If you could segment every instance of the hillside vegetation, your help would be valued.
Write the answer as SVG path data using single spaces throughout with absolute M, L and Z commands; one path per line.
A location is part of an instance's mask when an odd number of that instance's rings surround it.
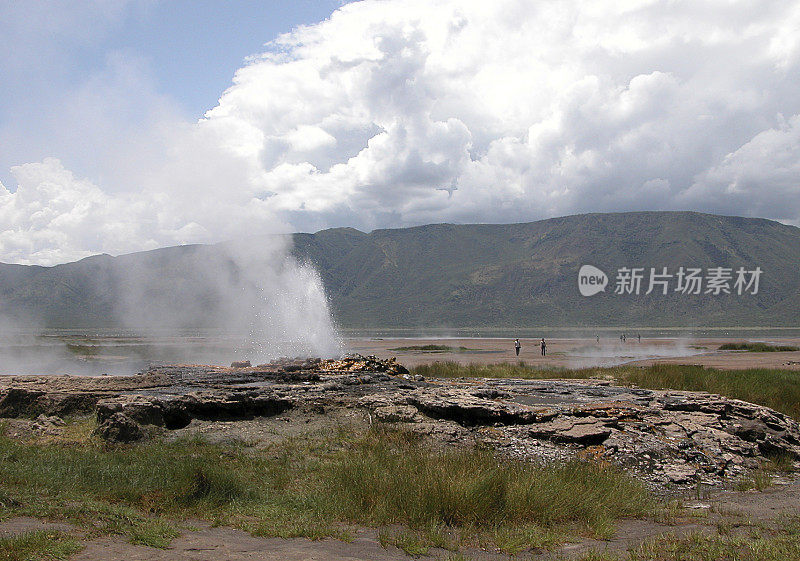
M 365 233 L 352 229 L 334 229 L 294 236 L 294 253 L 300 259 L 314 264 L 323 280 L 336 321 L 344 328 L 469 328 L 563 326 L 796 326 L 800 315 L 800 229 L 768 220 L 719 216 L 687 212 L 640 212 L 570 216 L 523 224 L 483 225 L 432 225 Z M 214 296 L 214 273 L 222 270 L 235 277 L 237 267 L 225 256 L 224 245 L 176 247 L 116 257 L 102 255 L 50 268 L 0 264 L 0 315 L 57 327 L 119 326 L 121 302 L 127 302 L 127 308 L 171 311 L 137 318 L 142 324 L 212 327 L 220 302 Z M 685 294 L 674 291 L 674 279 L 668 293 L 647 293 L 647 275 L 638 294 L 614 294 L 616 272 L 622 267 L 667 268 L 673 275 L 679 267 L 762 269 L 758 294 Z M 606 290 L 588 298 L 580 295 L 577 287 L 578 271 L 583 264 L 595 265 L 609 275 Z M 253 239 L 250 247 L 257 258 L 264 240 Z M 145 307 L 130 304 L 131 293 L 149 304 Z

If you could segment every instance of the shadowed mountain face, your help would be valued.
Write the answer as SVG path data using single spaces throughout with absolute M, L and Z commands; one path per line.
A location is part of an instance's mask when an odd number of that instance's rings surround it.
M 211 326 L 220 315 L 215 290 L 223 270 L 226 277 L 236 276 L 235 265 L 224 253 L 213 246 L 194 245 L 168 248 L 120 256 L 98 255 L 75 262 L 51 267 L 25 266 L 0 264 L 0 320 L 4 317 L 14 323 L 53 327 L 108 327 L 145 325 L 171 327 L 194 326 Z
M 571 216 L 524 224 L 494 225 L 434 225 L 394 230 L 378 230 L 368 234 L 349 229 L 328 230 L 311 235 L 295 235 L 295 252 L 317 264 L 339 321 L 346 326 L 371 327 L 444 327 L 596 325 L 721 325 L 764 326 L 800 324 L 800 229 L 768 220 L 718 216 L 684 212 L 647 212 Z M 666 297 L 658 284 L 648 296 L 650 267 L 675 275 L 679 268 L 701 268 L 704 277 L 708 268 L 731 268 L 730 294 L 684 294 L 676 291 L 677 278 L 671 278 Z M 609 275 L 606 290 L 590 297 L 582 297 L 578 289 L 578 272 L 582 264 L 592 264 Z M 617 272 L 621 267 L 644 268 L 640 294 L 615 294 Z M 735 273 L 740 266 L 749 271 L 761 267 L 762 272 L 757 294 L 735 294 Z
M 519 327 L 585 325 L 700 326 L 794 326 L 800 324 L 800 229 L 764 219 L 725 217 L 683 211 L 578 215 L 524 224 L 492 225 L 434 225 L 363 233 L 349 228 L 294 235 L 294 255 L 315 265 L 323 279 L 336 320 L 344 327 Z M 236 265 L 225 259 L 220 246 L 185 246 L 116 257 L 98 256 L 50 268 L 0 264 L 0 314 L 58 327 L 120 326 L 120 306 L 132 292 L 154 304 L 148 310 L 174 308 L 177 301 L 187 313 L 161 318 L 155 313 L 140 315 L 135 323 L 164 322 L 168 325 L 200 327 L 214 326 L 215 306 L 209 271 L 223 269 L 235 277 Z M 587 298 L 578 291 L 578 270 L 585 264 L 596 266 L 609 277 L 605 290 Z M 679 267 L 700 269 L 703 282 L 700 295 L 677 292 Z M 640 293 L 615 293 L 620 268 L 643 268 Z M 729 293 L 707 294 L 709 268 L 730 268 Z M 735 283 L 738 268 L 762 270 L 756 295 L 753 286 L 739 295 Z M 666 266 L 668 295 L 658 283 L 648 295 L 651 267 L 661 274 Z M 253 239 L 252 252 L 258 252 L 259 242 Z

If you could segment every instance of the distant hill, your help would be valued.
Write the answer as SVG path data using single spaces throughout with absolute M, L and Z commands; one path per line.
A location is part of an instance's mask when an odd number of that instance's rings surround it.
M 294 255 L 315 265 L 325 285 L 335 318 L 343 327 L 364 328 L 595 326 L 800 326 L 800 229 L 768 220 L 720 216 L 688 212 L 637 212 L 570 216 L 523 224 L 485 225 L 434 225 L 367 232 L 344 228 L 294 235 Z M 196 313 L 190 303 L 204 301 L 206 313 L 216 305 L 202 278 L 203 267 L 231 267 L 218 246 L 184 246 L 115 257 L 102 255 L 50 268 L 0 264 L 0 314 L 34 318 L 53 326 L 94 326 L 114 324 L 114 308 L 122 292 L 142 291 L 155 302 L 187 301 L 187 315 L 173 318 L 177 324 L 201 326 L 214 314 Z M 732 268 L 731 294 L 687 294 L 676 292 L 677 278 L 668 279 L 669 294 L 662 295 L 660 285 L 647 295 L 650 267 L 676 274 L 679 267 L 700 269 L 705 277 L 713 267 Z M 578 292 L 578 270 L 587 263 L 608 274 L 607 290 L 586 298 Z M 640 294 L 615 294 L 617 272 L 622 268 L 644 268 Z M 734 285 L 737 268 L 762 270 L 757 294 L 737 294 Z

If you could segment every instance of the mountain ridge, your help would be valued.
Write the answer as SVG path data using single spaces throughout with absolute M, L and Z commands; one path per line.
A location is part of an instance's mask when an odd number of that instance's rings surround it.
M 375 329 L 379 328 L 589 326 L 641 325 L 684 326 L 700 325 L 793 326 L 800 324 L 800 229 L 767 219 L 717 215 L 686 211 L 646 211 L 625 213 L 590 213 L 515 224 L 434 224 L 362 232 L 351 227 L 292 234 L 294 257 L 313 264 L 324 284 L 336 322 L 347 328 Z M 179 246 L 112 257 L 100 255 L 52 267 L 0 264 L 0 314 L 49 326 L 84 327 L 115 325 L 115 308 L 121 291 L 142 289 L 152 299 L 166 303 L 203 301 L 213 309 L 215 299 L 203 282 L 204 271 L 232 266 L 223 257 L 224 244 Z M 762 268 L 758 294 L 684 294 L 614 294 L 616 272 L 623 267 L 677 271 L 678 267 L 723 268 Z M 588 263 L 608 274 L 607 290 L 591 297 L 580 296 L 577 283 L 578 268 Z M 188 313 L 180 320 L 203 326 L 203 315 Z M 259 238 L 249 241 L 257 252 Z

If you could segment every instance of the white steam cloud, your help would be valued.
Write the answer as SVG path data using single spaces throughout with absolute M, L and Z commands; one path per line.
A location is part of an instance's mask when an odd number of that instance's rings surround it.
M 331 317 L 323 285 L 315 269 L 290 256 L 289 238 L 284 236 L 267 236 L 212 246 L 193 246 L 163 250 L 153 255 L 120 257 L 109 284 L 119 294 L 114 316 L 135 332 L 155 335 L 186 327 L 215 328 L 235 348 L 233 355 L 230 349 L 216 357 L 216 362 L 249 359 L 253 364 L 267 362 L 280 357 L 337 356 L 342 353 L 342 343 Z
M 567 365 L 571 368 L 609 367 L 642 360 L 676 357 L 685 357 L 703 354 L 703 351 L 689 345 L 689 339 L 682 338 L 642 343 L 633 340 L 629 342 L 621 342 L 604 338 L 600 343 L 595 345 L 591 344 L 574 350 L 570 355 Z

